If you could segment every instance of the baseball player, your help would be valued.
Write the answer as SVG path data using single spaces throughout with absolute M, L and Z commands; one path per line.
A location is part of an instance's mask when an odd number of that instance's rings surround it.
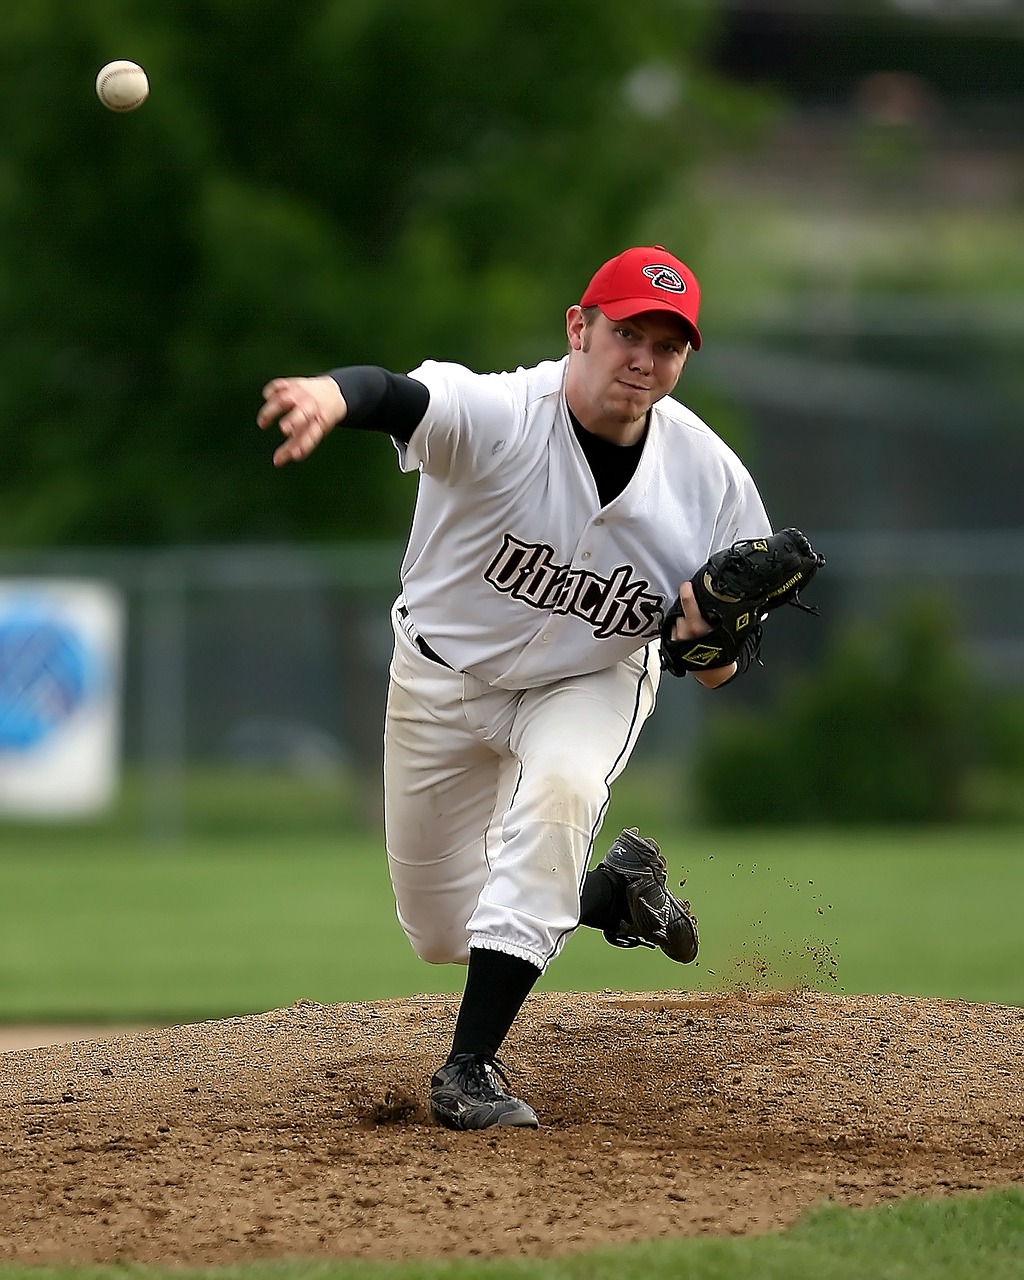
M 391 436 L 402 471 L 419 473 L 417 499 L 392 617 L 394 642 L 384 728 L 385 838 L 398 918 L 416 953 L 427 962 L 469 966 L 449 1056 L 431 1079 L 430 1106 L 435 1121 L 460 1130 L 539 1125 L 534 1108 L 512 1094 L 497 1053 L 533 986 L 579 924 L 599 929 L 617 946 L 656 946 L 681 964 L 697 955 L 696 920 L 667 887 L 667 867 L 656 843 L 631 829 L 620 834 L 600 864 L 587 871 L 614 780 L 621 774 L 654 707 L 660 672 L 657 643 L 662 616 L 679 599 L 675 639 L 694 639 L 710 629 L 695 607 L 690 578 L 714 550 L 772 532 L 764 507 L 746 467 L 702 420 L 670 396 L 692 351 L 700 349 L 698 281 L 687 266 L 661 246 L 630 248 L 602 265 L 566 316 L 568 354 L 533 367 L 481 375 L 457 364 L 426 361 L 406 377 L 372 365 L 340 368 L 319 377 L 278 377 L 265 386 L 257 421 L 284 434 L 273 456 L 276 466 L 305 458 L 337 424 Z M 694 675 L 706 687 L 722 685 L 746 669 L 756 649 L 749 644 L 727 665 Z

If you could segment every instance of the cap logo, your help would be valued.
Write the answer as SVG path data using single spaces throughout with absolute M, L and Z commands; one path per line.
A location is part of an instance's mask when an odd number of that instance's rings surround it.
M 653 287 L 669 292 L 682 293 L 686 291 L 686 284 L 678 273 L 672 268 L 666 265 L 656 264 L 649 264 L 642 269 L 644 275 L 650 279 Z

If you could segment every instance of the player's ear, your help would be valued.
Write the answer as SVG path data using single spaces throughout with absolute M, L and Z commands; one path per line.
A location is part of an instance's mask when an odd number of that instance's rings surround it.
M 585 326 L 585 317 L 582 309 L 578 304 L 569 307 L 566 313 L 566 329 L 569 346 L 571 351 L 580 351 L 583 347 L 583 333 Z

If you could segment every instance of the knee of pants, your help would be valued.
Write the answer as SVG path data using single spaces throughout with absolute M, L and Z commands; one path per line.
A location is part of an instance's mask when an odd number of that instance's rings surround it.
M 607 802 L 608 788 L 606 773 L 587 769 L 585 759 L 580 770 L 561 762 L 550 764 L 530 775 L 524 774 L 524 781 L 514 806 L 522 816 L 524 808 L 540 821 L 591 831 Z
M 412 948 L 419 959 L 431 964 L 469 964 L 469 935 L 464 926 L 459 928 L 445 927 L 440 921 L 435 928 L 429 924 L 414 926 L 399 914 L 399 920 Z

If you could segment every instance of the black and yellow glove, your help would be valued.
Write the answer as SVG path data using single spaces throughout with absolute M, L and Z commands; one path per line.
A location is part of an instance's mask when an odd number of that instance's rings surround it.
M 792 604 L 806 612 L 817 613 L 817 608 L 803 604 L 799 595 L 825 562 L 800 529 L 788 528 L 765 538 L 744 540 L 713 554 L 691 580 L 698 609 L 713 630 L 698 638 L 679 641 L 673 638 L 674 623 L 683 613 L 678 598 L 664 616 L 661 629 L 660 652 L 662 668 L 677 676 L 731 665 L 745 648 L 759 648 L 761 625 L 770 612 L 784 604 Z

